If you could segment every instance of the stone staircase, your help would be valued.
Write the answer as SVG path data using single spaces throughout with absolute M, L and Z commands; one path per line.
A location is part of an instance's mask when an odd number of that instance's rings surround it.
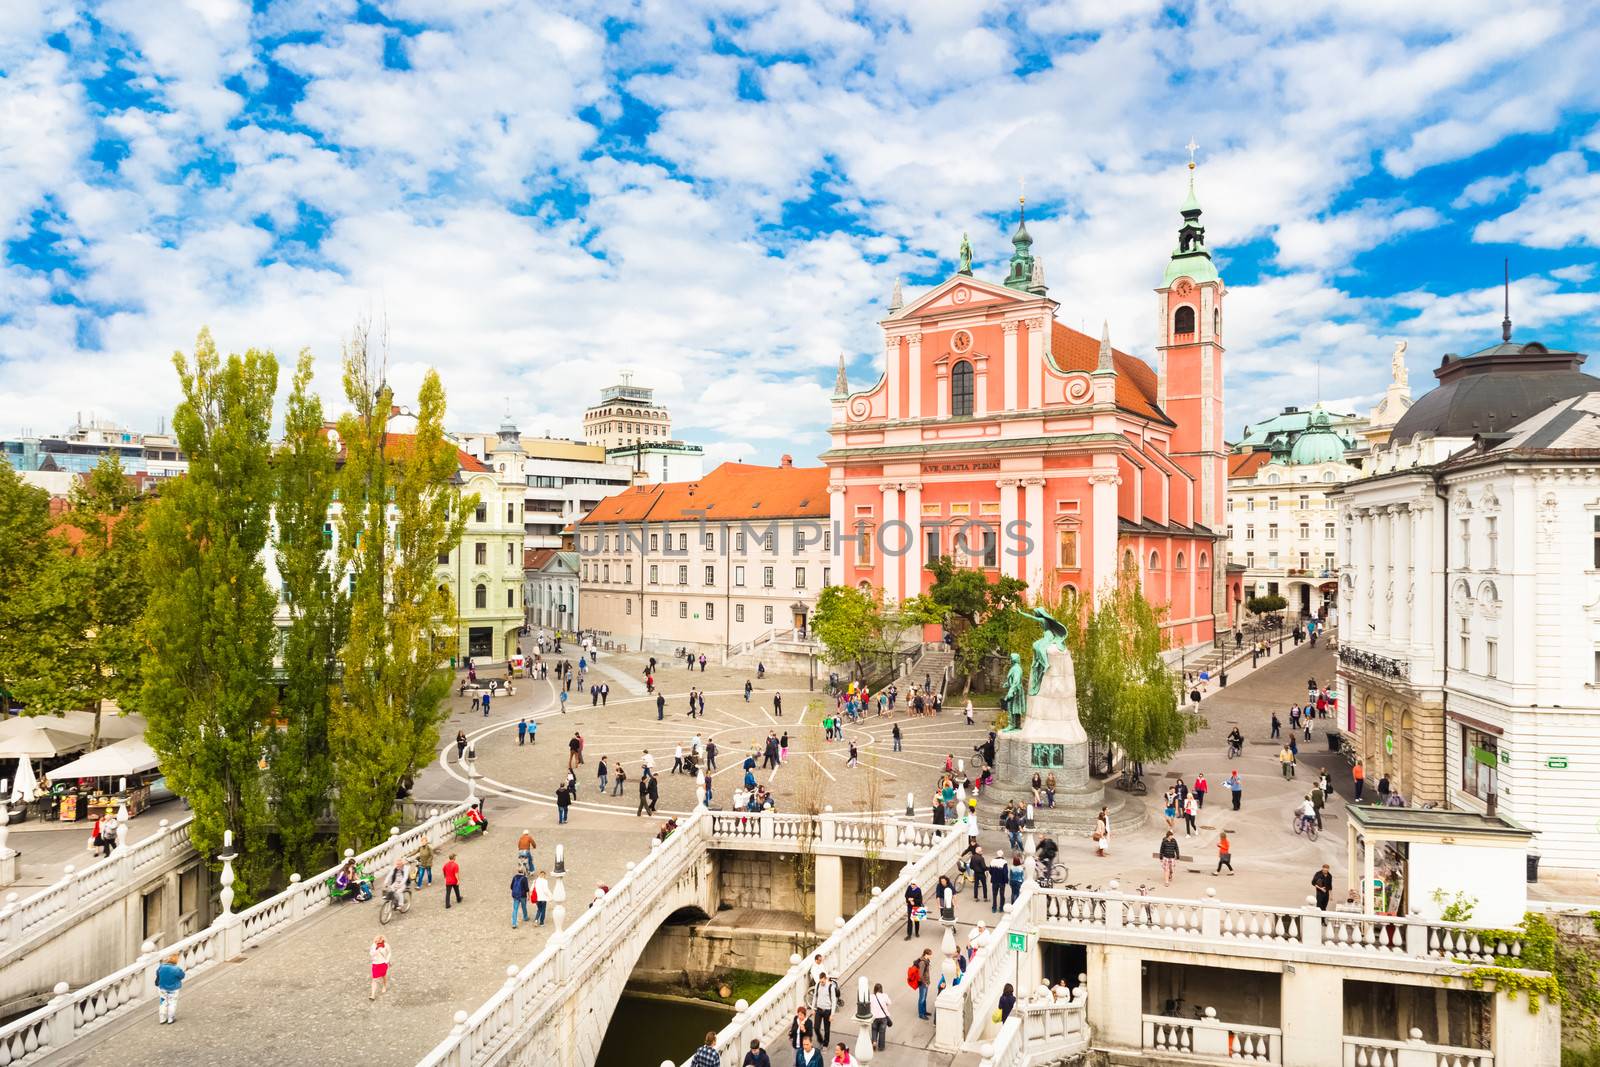
M 894 681 L 902 691 L 913 685 L 923 688 L 931 687 L 935 692 L 943 692 L 953 672 L 954 653 L 943 644 L 924 644 L 920 654 L 914 659 L 909 661 Z

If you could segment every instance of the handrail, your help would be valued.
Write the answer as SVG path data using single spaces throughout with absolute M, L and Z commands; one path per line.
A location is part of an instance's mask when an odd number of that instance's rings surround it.
M 239 913 L 224 913 L 202 930 L 156 952 L 145 952 L 136 962 L 73 992 L 60 982 L 48 1005 L 0 1027 L 0 1061 L 11 1067 L 24 1067 L 60 1050 L 106 1019 L 127 1014 L 155 996 L 155 971 L 164 957 L 177 953 L 180 964 L 190 974 L 224 960 L 236 958 L 246 946 L 257 945 L 331 903 L 328 886 L 342 862 L 305 881 L 292 877 L 290 887 Z M 413 850 L 425 837 L 431 840 L 435 831 L 452 831 L 455 818 L 466 812 L 469 802 L 464 801 L 403 834 L 399 833 L 356 857 L 362 865 L 381 866 Z
M 108 856 L 80 869 L 69 866 L 61 879 L 20 900 L 6 904 L 0 911 L 0 953 L 14 951 L 54 920 L 75 920 L 81 913 L 80 906 L 83 901 L 103 899 L 109 889 L 117 885 L 129 885 L 153 865 L 190 845 L 190 832 L 193 820 L 191 815 L 173 823 L 162 819 L 153 834 L 138 842 L 122 846 Z
M 939 994 L 935 1003 L 935 1035 L 934 1047 L 946 1051 L 955 1051 L 974 1040 L 974 1033 L 990 1004 L 998 999 L 1008 971 L 1002 964 L 1008 957 L 1007 939 L 1010 932 L 1027 932 L 1034 911 L 1032 901 L 1038 883 L 1027 881 L 1014 905 L 1008 905 L 1000 921 L 987 935 L 987 942 L 970 960 L 960 983 L 949 987 Z
M 1414 1062 L 1416 1053 L 1431 1058 L 1426 1061 L 1446 1067 L 1493 1067 L 1494 1057 L 1492 1050 L 1431 1043 L 1423 1041 L 1420 1037 L 1405 1041 L 1344 1035 L 1342 1064 L 1346 1067 L 1394 1067 L 1403 1062 Z M 1404 1052 L 1411 1052 L 1413 1057 L 1403 1057 Z
M 1033 898 L 1033 924 L 1095 928 L 1125 936 L 1248 944 L 1256 951 L 1263 946 L 1284 946 L 1379 959 L 1407 958 L 1448 963 L 1505 963 L 1523 956 L 1521 937 L 1501 938 L 1502 931 L 1486 931 L 1468 924 L 1398 916 L 1322 911 L 1310 906 L 1295 908 L 1224 902 L 1212 896 L 1197 900 L 1043 888 Z

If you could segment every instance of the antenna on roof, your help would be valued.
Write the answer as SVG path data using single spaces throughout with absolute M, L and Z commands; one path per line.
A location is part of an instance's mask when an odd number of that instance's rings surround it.
M 1512 334 L 1512 326 L 1509 314 L 1509 261 L 1508 256 L 1504 261 L 1504 317 L 1502 323 L 1502 336 L 1503 342 L 1509 342 Z

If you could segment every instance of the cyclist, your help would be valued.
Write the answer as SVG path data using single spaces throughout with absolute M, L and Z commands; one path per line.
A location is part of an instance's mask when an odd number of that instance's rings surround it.
M 1309 795 L 1306 795 L 1297 810 L 1295 826 L 1297 833 L 1304 833 L 1316 826 L 1316 813 L 1314 805 Z
M 404 859 L 397 859 L 383 887 L 383 897 L 393 902 L 397 909 L 403 905 L 403 898 L 402 894 L 409 884 L 409 878 Z
M 1228 754 L 1229 758 L 1234 758 L 1240 754 L 1244 741 L 1241 731 L 1236 725 L 1227 736 L 1228 746 Z
M 1059 849 L 1057 844 L 1052 837 L 1046 835 L 1039 840 L 1036 846 L 1036 855 L 1042 880 L 1049 882 Z

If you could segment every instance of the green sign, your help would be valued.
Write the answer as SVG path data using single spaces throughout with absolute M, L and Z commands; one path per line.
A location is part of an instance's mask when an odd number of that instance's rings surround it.
M 1499 757 L 1496 751 L 1474 746 L 1472 750 L 1472 755 L 1475 762 L 1491 767 L 1497 767 L 1499 762 Z
M 1547 759 L 1546 766 L 1550 769 L 1568 769 L 1568 764 L 1567 758 L 1563 756 L 1552 756 Z
M 1384 741 L 1384 745 L 1385 753 L 1392 755 L 1394 747 L 1394 742 L 1392 733 L 1386 731 Z
M 1008 936 L 1008 946 L 1010 950 L 1020 952 L 1025 952 L 1027 948 L 1027 935 L 1020 933 L 1010 933 Z

